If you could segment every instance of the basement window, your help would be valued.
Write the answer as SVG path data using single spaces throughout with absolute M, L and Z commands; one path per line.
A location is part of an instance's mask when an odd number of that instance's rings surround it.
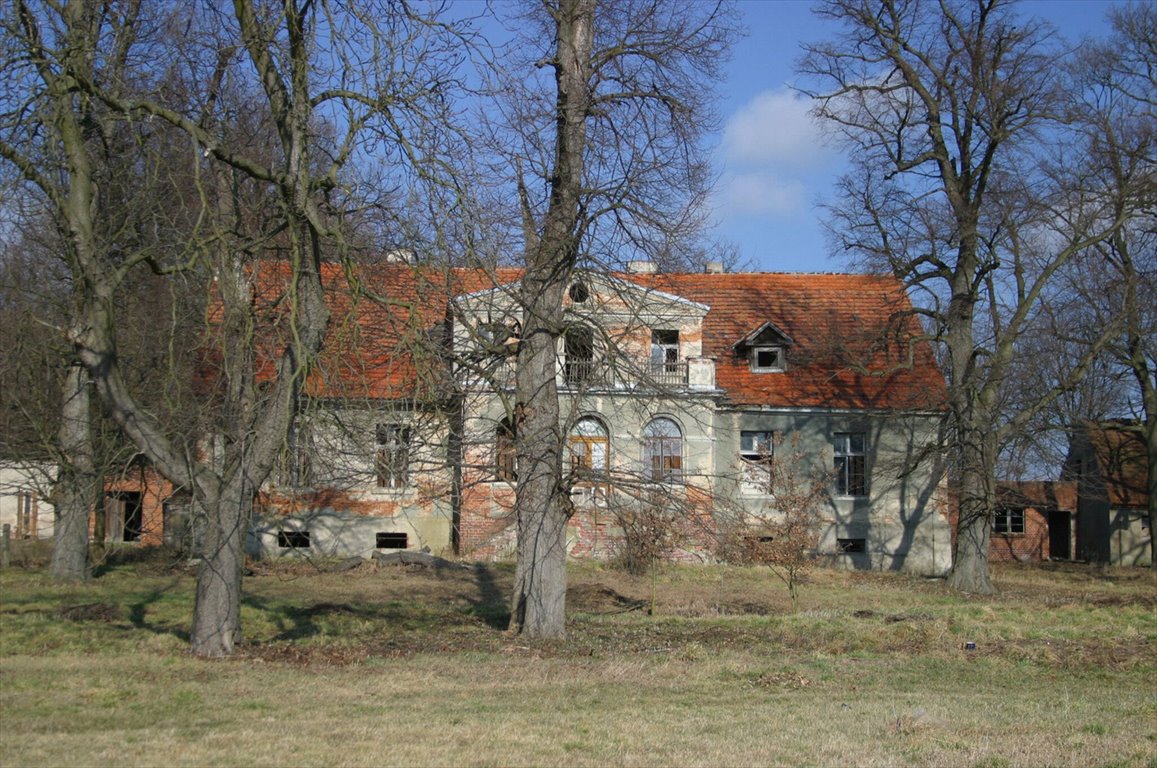
M 311 548 L 310 531 L 279 531 L 277 535 L 279 547 L 295 549 L 300 548 Z
M 837 538 L 837 551 L 842 554 L 854 554 L 866 552 L 866 539 L 862 538 Z
M 404 532 L 377 532 L 375 547 L 379 549 L 406 549 L 408 546 L 408 534 Z

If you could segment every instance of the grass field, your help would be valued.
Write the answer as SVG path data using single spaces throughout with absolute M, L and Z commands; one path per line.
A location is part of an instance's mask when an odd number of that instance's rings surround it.
M 949 592 L 941 583 L 889 574 L 813 571 L 794 613 L 784 587 L 765 570 L 721 567 L 667 567 L 652 581 L 588 563 L 572 566 L 567 642 L 532 644 L 503 633 L 512 568 L 502 564 L 437 570 L 365 565 L 349 573 L 329 573 L 311 564 L 256 565 L 247 580 L 243 620 L 247 640 L 236 659 L 202 662 L 185 655 L 194 577 L 183 565 L 156 554 L 106 567 L 92 584 L 60 587 L 31 567 L 0 571 L 0 766 L 405 765 L 764 765 L 1157 766 L 1157 598 L 1148 570 L 997 567 L 998 597 L 969 599 Z

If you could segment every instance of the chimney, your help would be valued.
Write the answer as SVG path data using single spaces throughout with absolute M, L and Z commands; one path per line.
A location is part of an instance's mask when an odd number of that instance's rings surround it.
M 706 261 L 704 268 L 704 272 L 707 274 L 721 274 L 724 272 L 723 261 Z
M 655 263 L 648 260 L 631 260 L 627 262 L 626 269 L 628 273 L 639 274 L 655 274 L 657 270 Z
M 415 261 L 414 257 L 415 255 L 413 249 L 395 249 L 384 252 L 384 259 L 386 263 L 399 264 L 411 264 Z

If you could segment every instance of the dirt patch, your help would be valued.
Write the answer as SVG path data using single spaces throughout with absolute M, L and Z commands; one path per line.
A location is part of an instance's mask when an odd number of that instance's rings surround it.
M 124 620 L 124 612 L 121 606 L 105 603 L 92 603 L 73 606 L 68 606 L 61 609 L 60 614 L 62 618 L 72 621 L 91 621 L 107 623 L 115 623 Z
M 648 605 L 646 600 L 627 597 L 611 588 L 598 584 L 577 584 L 567 589 L 567 604 L 569 608 L 579 612 L 596 614 L 621 613 L 637 610 L 643 610 Z

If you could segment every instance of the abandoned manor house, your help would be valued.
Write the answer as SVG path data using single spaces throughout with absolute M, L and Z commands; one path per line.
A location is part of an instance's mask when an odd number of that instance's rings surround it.
M 663 536 L 675 559 L 712 559 L 722 539 L 737 531 L 752 537 L 801 497 L 800 488 L 821 485 L 818 552 L 846 566 L 939 574 L 951 565 L 951 540 L 938 450 L 945 386 L 928 344 L 917 340 L 918 328 L 901 285 L 885 277 L 837 274 L 726 273 L 713 264 L 702 274 L 657 274 L 647 262 L 633 262 L 625 273 L 577 272 L 565 298 L 566 322 L 558 347 L 557 381 L 570 460 L 563 479 L 573 506 L 566 545 L 573 556 L 610 558 L 633 536 Z M 514 448 L 516 352 L 521 328 L 518 269 L 441 270 L 387 263 L 359 268 L 355 292 L 337 267 L 326 273 L 332 324 L 319 367 L 305 389 L 301 410 L 280 461 L 259 498 L 249 547 L 258 555 L 300 554 L 365 557 L 382 549 L 423 549 L 478 559 L 512 554 L 515 543 L 513 508 L 518 469 Z M 167 536 L 179 526 L 175 510 L 166 521 Z

